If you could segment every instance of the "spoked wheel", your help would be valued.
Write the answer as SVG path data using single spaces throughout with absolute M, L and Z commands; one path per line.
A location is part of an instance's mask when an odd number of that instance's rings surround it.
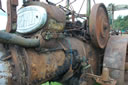
M 105 54 L 103 63 L 104 67 L 105 67 L 109 68 L 110 72 L 110 77 L 116 80 L 117 82 L 117 84 L 115 85 L 128 85 L 128 62 L 127 64 L 128 60 L 128 54 L 127 56 L 128 52 L 128 47 L 127 49 L 128 45 L 128 36 L 113 36 L 109 39 L 105 52 Z
M 104 4 L 100 3 L 101 4 L 95 4 L 92 9 L 89 19 L 89 31 L 91 38 L 92 42 L 95 46 L 103 49 L 103 47 L 104 49 L 106 45 L 109 37 L 109 33 L 110 29 L 108 15 L 107 10 Z

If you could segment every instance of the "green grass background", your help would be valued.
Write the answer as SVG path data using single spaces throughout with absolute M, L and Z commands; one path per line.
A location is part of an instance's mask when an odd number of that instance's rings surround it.
M 63 85 L 57 82 L 49 82 L 51 83 L 47 82 L 41 85 Z

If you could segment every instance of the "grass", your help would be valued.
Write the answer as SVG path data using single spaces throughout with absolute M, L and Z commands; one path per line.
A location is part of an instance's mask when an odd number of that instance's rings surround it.
M 51 83 L 47 82 L 41 85 L 63 85 L 57 82 L 49 82 Z

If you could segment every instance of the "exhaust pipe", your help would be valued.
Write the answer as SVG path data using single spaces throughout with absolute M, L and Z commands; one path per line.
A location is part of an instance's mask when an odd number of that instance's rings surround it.
M 8 33 L 6 32 L 0 31 L 0 43 L 12 44 L 21 46 L 26 47 L 39 47 L 40 45 L 40 40 L 38 39 L 29 39 L 19 36 L 15 34 Z

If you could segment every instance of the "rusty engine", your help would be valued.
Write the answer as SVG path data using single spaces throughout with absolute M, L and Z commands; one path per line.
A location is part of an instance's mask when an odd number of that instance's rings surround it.
M 64 6 L 56 6 L 56 4 L 52 3 L 47 0 L 48 4 L 41 2 L 38 0 L 24 0 L 23 6 L 16 13 L 16 8 L 18 4 L 18 0 L 8 0 L 8 8 L 7 6 L 8 14 L 8 19 L 6 31 L 0 31 L 0 85 L 39 85 L 47 81 L 57 81 L 61 82 L 66 85 L 80 85 L 84 82 L 89 85 L 92 85 L 95 81 L 88 77 L 89 72 L 91 74 L 100 75 L 102 72 L 102 63 L 104 51 L 109 37 L 109 23 L 107 11 L 105 7 L 102 3 L 94 5 L 90 14 L 90 7 L 88 6 L 91 0 L 87 0 L 88 4 L 87 14 L 80 14 L 70 10 L 68 6 L 62 7 Z M 83 20 L 78 20 L 77 18 L 81 18 Z M 67 3 L 70 4 L 72 3 Z

